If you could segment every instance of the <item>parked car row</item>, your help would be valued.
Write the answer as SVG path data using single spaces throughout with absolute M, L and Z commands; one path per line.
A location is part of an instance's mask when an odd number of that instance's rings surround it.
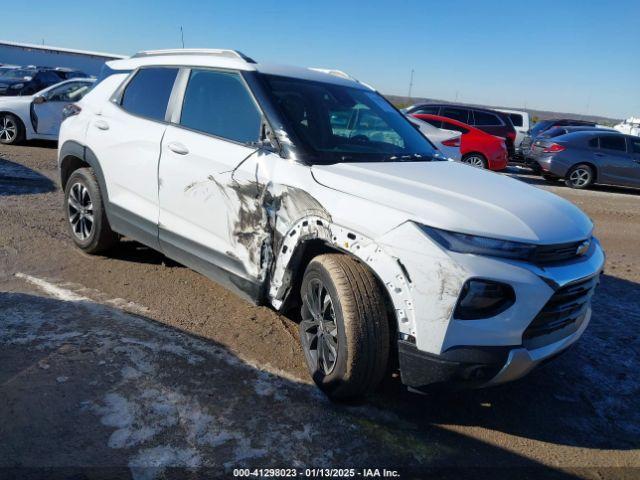
M 86 73 L 76 70 L 65 68 L 56 68 L 32 66 L 22 67 L 8 66 L 10 67 L 0 67 L 0 96 L 10 96 L 31 95 L 63 80 L 75 78 L 89 78 Z
M 88 78 L 77 78 L 57 83 L 34 94 L 30 95 L 0 97 L 0 144 L 15 144 L 25 140 L 39 139 L 50 140 L 57 140 L 60 126 L 63 119 L 63 111 L 68 105 L 78 101 L 90 90 L 96 79 Z
M 481 151 L 489 167 L 499 168 L 516 136 L 509 114 L 461 106 L 452 120 L 450 105 L 412 111 L 418 118 L 405 116 L 376 90 L 346 75 L 259 63 L 234 50 L 172 50 L 146 52 L 108 63 L 108 72 L 69 113 L 60 130 L 58 159 L 66 222 L 75 246 L 88 253 L 104 253 L 116 246 L 121 236 L 132 238 L 219 282 L 252 302 L 290 313 L 299 321 L 300 339 L 311 377 L 330 398 L 341 399 L 362 395 L 375 389 L 390 367 L 398 365 L 403 383 L 420 391 L 444 384 L 479 388 L 515 380 L 568 348 L 582 335 L 591 319 L 591 299 L 604 265 L 604 253 L 593 233 L 593 223 L 575 205 L 550 193 L 511 178 L 443 159 L 435 141 L 428 141 L 429 129 L 438 129 L 443 146 L 459 144 L 467 154 Z

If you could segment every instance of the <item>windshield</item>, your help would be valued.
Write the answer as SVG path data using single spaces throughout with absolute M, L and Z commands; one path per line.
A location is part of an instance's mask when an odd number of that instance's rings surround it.
M 287 77 L 265 75 L 267 88 L 273 96 L 286 122 L 299 139 L 311 162 L 320 163 L 431 160 L 436 151 L 426 138 L 403 117 L 395 108 L 376 92 L 364 89 Z
M 553 125 L 553 121 L 552 121 L 546 120 L 548 121 L 541 121 L 535 124 L 535 126 L 531 129 L 530 134 L 533 138 L 539 134 L 547 129 L 552 125 Z
M 13 69 L 9 70 L 2 75 L 3 78 L 7 79 L 23 79 L 29 77 L 33 77 L 36 71 L 24 69 Z

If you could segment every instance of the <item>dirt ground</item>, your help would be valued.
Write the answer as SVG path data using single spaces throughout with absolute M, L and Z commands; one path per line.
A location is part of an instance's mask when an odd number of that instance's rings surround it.
M 17 147 L 0 146 L 0 478 L 23 478 L 45 474 L 47 478 L 174 478 L 181 475 L 233 476 L 233 468 L 379 467 L 400 468 L 406 478 L 447 473 L 457 478 L 466 474 L 530 478 L 548 475 L 559 478 L 639 478 L 640 467 L 640 192 L 603 186 L 584 192 L 546 183 L 522 170 L 512 169 L 509 174 L 563 196 L 582 208 L 596 223 L 596 233 L 608 254 L 606 273 L 595 297 L 593 321 L 582 339 L 567 353 L 516 383 L 490 389 L 424 396 L 407 393 L 395 380 L 361 404 L 332 405 L 310 385 L 294 323 L 267 308 L 251 306 L 213 282 L 136 243 L 127 240 L 108 257 L 89 256 L 74 248 L 65 229 L 55 163 L 55 144 L 33 143 Z

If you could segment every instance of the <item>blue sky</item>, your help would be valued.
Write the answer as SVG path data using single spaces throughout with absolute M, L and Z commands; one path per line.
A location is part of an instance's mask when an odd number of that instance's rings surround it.
M 640 1 L 538 0 L 534 2 L 486 0 L 479 1 L 455 0 L 340 1 L 328 0 L 309 2 L 298 0 L 177 1 L 173 0 L 92 2 L 71 0 L 15 2 L 3 17 L 1 39 L 67 47 L 127 54 L 143 49 L 180 47 L 180 25 L 184 26 L 185 46 L 236 48 L 260 61 L 342 69 L 386 93 L 407 95 L 411 69 L 415 69 L 413 95 L 476 103 L 606 115 L 619 118 L 640 114 Z

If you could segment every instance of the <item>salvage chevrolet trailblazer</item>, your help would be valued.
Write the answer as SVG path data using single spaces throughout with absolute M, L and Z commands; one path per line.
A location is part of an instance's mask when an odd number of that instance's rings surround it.
M 333 399 L 358 396 L 373 390 L 390 368 L 399 368 L 404 384 L 421 391 L 439 384 L 479 387 L 514 380 L 571 345 L 584 333 L 591 316 L 590 301 L 604 264 L 604 252 L 592 234 L 593 224 L 578 208 L 550 193 L 501 175 L 446 160 L 397 109 L 371 87 L 350 78 L 308 69 L 259 64 L 239 52 L 227 50 L 143 51 L 130 58 L 109 62 L 95 87 L 79 102 L 67 108 L 59 140 L 59 166 L 70 233 L 76 245 L 88 253 L 106 252 L 122 235 L 137 240 L 198 271 L 256 303 L 268 305 L 299 320 L 300 337 L 310 372 L 317 385 Z

